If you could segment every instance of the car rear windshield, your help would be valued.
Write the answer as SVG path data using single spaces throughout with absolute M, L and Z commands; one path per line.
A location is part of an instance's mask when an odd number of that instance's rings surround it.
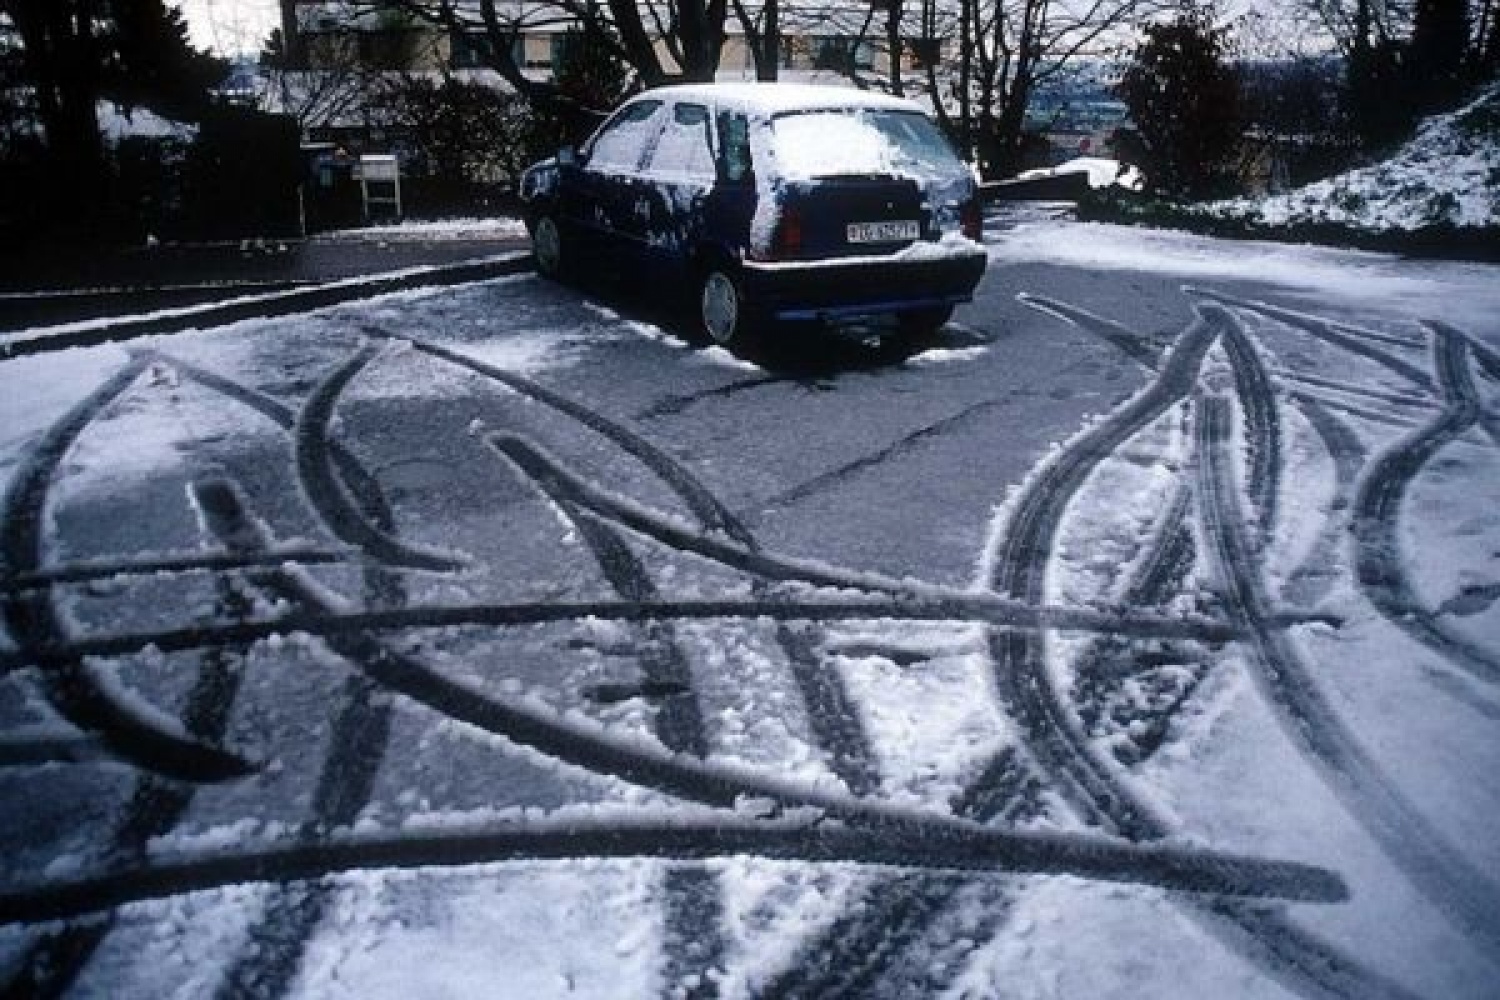
M 786 113 L 774 116 L 772 145 L 780 174 L 791 179 L 867 174 L 949 178 L 967 173 L 939 128 L 922 113 L 891 110 L 837 109 Z

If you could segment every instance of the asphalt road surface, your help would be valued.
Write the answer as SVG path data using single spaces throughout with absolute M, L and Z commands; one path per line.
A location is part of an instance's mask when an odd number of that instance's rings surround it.
M 1494 270 L 1119 234 L 1107 238 L 1139 256 L 1072 257 L 1099 229 L 1039 222 L 1001 233 L 980 296 L 930 341 L 895 351 L 870 327 L 794 334 L 741 360 L 686 342 L 663 295 L 603 284 L 580 290 L 527 275 L 0 362 L 5 404 L 0 670 L 0 980 L 9 996 L 1485 997 L 1500 978 L 1500 851 L 1491 835 L 1500 807 L 1500 523 Z

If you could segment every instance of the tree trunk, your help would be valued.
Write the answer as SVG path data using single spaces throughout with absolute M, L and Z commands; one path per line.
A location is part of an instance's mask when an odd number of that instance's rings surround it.
M 297 6 L 296 0 L 278 0 L 283 57 L 285 64 L 282 69 L 297 70 L 305 69 L 307 65 L 304 40 L 301 34 L 296 10 Z
M 763 7 L 764 20 L 757 64 L 757 79 L 764 82 L 775 82 L 779 76 L 780 48 L 779 21 L 779 0 L 765 0 Z
M 892 94 L 899 97 L 904 95 L 901 63 L 902 49 L 902 39 L 901 35 L 904 6 L 904 0 L 886 0 L 887 4 L 886 38 L 890 63 L 890 86 Z

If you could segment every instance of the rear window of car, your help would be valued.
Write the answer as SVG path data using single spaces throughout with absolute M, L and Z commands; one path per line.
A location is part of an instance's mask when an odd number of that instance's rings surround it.
M 793 179 L 862 174 L 883 174 L 942 178 L 963 176 L 968 172 L 937 125 L 921 113 L 890 110 L 846 110 L 837 109 L 782 113 L 772 119 L 772 145 L 780 174 Z

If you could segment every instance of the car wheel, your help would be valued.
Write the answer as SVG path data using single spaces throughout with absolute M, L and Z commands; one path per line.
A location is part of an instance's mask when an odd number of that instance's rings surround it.
M 900 334 L 903 339 L 909 341 L 916 341 L 929 338 L 945 325 L 952 317 L 955 307 L 951 305 L 931 307 L 901 314 L 898 321 Z
M 565 276 L 567 265 L 564 242 L 560 228 L 554 218 L 549 215 L 544 215 L 535 222 L 532 234 L 533 252 L 538 272 L 549 279 L 560 280 Z
M 712 343 L 731 349 L 741 348 L 749 341 L 747 328 L 752 319 L 750 308 L 744 297 L 740 284 L 733 275 L 721 268 L 713 267 L 706 271 L 699 286 L 699 326 L 702 332 Z

